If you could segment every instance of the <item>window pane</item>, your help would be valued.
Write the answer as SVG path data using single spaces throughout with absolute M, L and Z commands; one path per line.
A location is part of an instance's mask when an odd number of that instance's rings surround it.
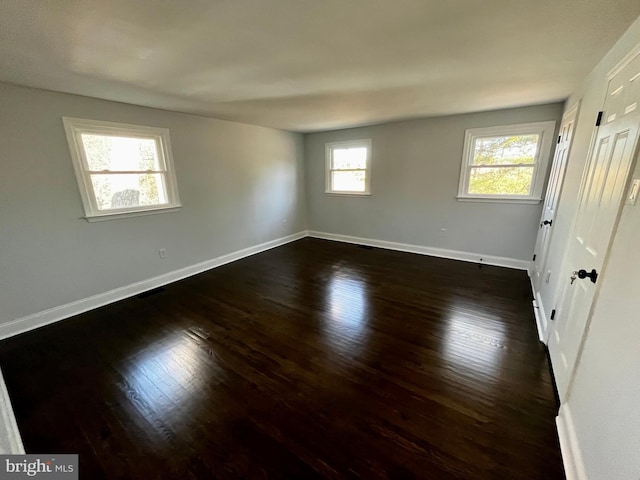
M 503 136 L 478 138 L 475 140 L 473 162 L 474 165 L 526 164 L 531 164 L 535 163 L 535 157 L 537 150 L 539 135 L 535 134 L 525 135 Z
M 163 205 L 168 203 L 163 174 L 93 174 L 91 178 L 99 210 L 107 210 L 121 208 L 141 206 Z
M 533 176 L 534 167 L 515 167 L 493 168 L 484 168 L 481 167 L 472 169 L 469 183 L 469 194 L 506 195 L 529 195 Z
M 332 191 L 342 191 L 346 192 L 350 191 L 357 192 L 365 192 L 365 171 L 348 171 L 344 172 L 338 171 L 334 171 L 332 174 Z
M 132 138 L 82 133 L 81 137 L 90 171 L 108 170 L 113 171 L 132 171 L 163 170 L 160 165 L 157 152 L 155 139 L 149 138 Z
M 333 149 L 333 164 L 332 169 L 366 169 L 367 147 L 358 147 L 356 148 L 339 148 Z

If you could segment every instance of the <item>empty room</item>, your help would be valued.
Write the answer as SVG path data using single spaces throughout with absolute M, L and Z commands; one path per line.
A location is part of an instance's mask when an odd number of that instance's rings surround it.
M 640 480 L 640 248 L 640 163 L 640 2 L 636 0 L 447 1 L 417 0 L 221 0 L 182 2 L 169 0 L 2 0 L 0 12 L 0 478 L 129 479 L 495 479 Z

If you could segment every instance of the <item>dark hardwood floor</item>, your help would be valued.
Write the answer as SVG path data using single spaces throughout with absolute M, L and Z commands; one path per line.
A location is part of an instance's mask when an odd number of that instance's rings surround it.
M 0 360 L 27 453 L 79 453 L 81 479 L 319 478 L 528 479 L 564 479 L 555 428 L 556 407 L 545 350 L 538 344 L 531 304 L 529 281 L 525 272 L 314 239 L 304 239 L 173 284 L 155 294 L 127 300 L 0 342 Z

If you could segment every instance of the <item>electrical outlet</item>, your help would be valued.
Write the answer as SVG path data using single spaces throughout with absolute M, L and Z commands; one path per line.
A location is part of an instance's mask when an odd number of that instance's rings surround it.
M 167 257 L 166 249 L 162 248 L 163 249 L 159 249 L 158 253 L 160 258 L 162 259 L 166 259 Z

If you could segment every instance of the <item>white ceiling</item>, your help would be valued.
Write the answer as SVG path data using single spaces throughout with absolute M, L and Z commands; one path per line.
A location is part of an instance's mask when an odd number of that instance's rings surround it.
M 1 0 L 0 5 L 0 81 L 298 131 L 317 131 L 415 117 L 467 112 L 564 100 L 640 13 L 639 0 L 143 0 Z

